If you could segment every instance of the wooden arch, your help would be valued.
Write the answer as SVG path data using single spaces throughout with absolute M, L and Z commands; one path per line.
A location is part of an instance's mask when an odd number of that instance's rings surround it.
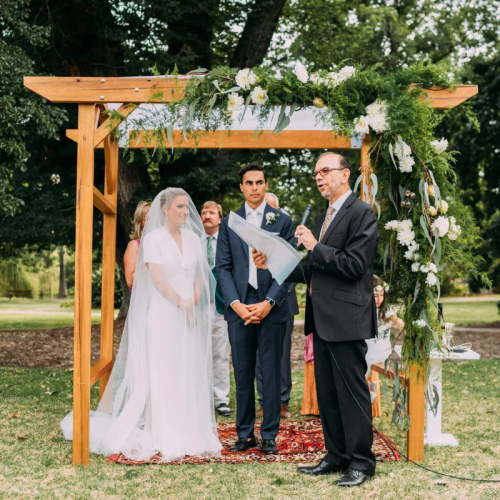
M 113 364 L 114 292 L 119 144 L 109 134 L 118 123 L 103 116 L 107 103 L 129 103 L 140 104 L 162 101 L 153 97 L 161 92 L 163 101 L 176 101 L 181 100 L 186 77 L 166 78 L 149 77 L 127 78 L 63 77 L 24 77 L 24 85 L 53 103 L 78 103 L 78 130 L 67 130 L 67 136 L 77 143 L 76 235 L 75 244 L 75 311 L 74 334 L 73 425 L 73 465 L 85 465 L 89 464 L 90 388 L 99 380 L 102 395 L 108 381 Z M 367 137 L 359 146 L 346 137 L 337 137 L 325 130 L 285 130 L 278 134 L 265 133 L 256 138 L 252 131 L 233 131 L 219 130 L 204 137 L 196 147 L 207 149 L 227 148 L 232 149 L 361 149 L 361 165 L 368 163 L 368 146 Z M 91 306 L 93 211 L 94 206 L 103 213 L 102 292 L 100 350 L 100 360 L 91 367 Z M 409 411 L 412 423 L 407 438 L 407 454 L 413 461 L 423 460 L 424 430 L 424 392 L 423 377 L 411 376 L 409 382 Z M 426 90 L 431 107 L 448 110 L 478 93 L 478 86 L 462 85 L 452 90 L 436 87 Z M 105 185 L 103 194 L 94 185 L 94 150 L 103 147 L 105 159 Z M 193 148 L 194 141 L 183 141 L 181 131 L 173 131 L 174 142 L 184 148 Z M 120 109 L 122 116 L 128 116 L 136 107 L 123 104 Z M 144 148 L 144 142 L 134 142 L 133 147 Z M 414 375 L 418 367 L 412 367 L 411 371 Z M 156 144 L 148 144 L 152 149 Z

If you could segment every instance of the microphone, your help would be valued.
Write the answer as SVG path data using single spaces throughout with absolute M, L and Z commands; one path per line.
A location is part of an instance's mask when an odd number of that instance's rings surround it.
M 302 216 L 302 218 L 300 224 L 301 225 L 305 225 L 307 221 L 308 217 L 309 218 L 312 207 L 312 205 L 310 204 L 308 204 Z

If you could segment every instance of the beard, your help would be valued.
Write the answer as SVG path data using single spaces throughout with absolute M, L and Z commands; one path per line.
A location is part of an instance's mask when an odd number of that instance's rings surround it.
M 321 192 L 322 197 L 329 200 L 331 198 L 336 196 L 339 192 L 342 186 L 343 185 L 339 182 L 340 183 L 328 185 L 328 189 Z

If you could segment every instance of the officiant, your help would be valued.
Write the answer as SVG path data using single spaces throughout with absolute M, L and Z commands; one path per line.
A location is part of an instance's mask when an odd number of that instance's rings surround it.
M 250 248 L 228 225 L 228 216 L 221 221 L 217 246 L 216 267 L 218 279 L 225 301 L 225 315 L 228 325 L 236 385 L 237 413 L 236 423 L 238 439 L 231 447 L 231 451 L 244 451 L 257 445 L 254 432 L 255 420 L 255 374 L 257 349 L 260 354 L 260 360 L 264 417 L 261 425 L 262 451 L 268 454 L 278 453 L 275 439 L 279 431 L 280 415 L 280 364 L 286 324 L 292 318 L 286 300 L 289 284 L 279 285 L 268 270 L 258 270 L 253 261 Z M 266 174 L 263 167 L 256 163 L 250 163 L 239 171 L 240 187 L 246 202 L 235 213 L 251 224 L 280 236 L 291 244 L 295 245 L 293 222 L 289 216 L 266 203 L 264 197 L 268 187 Z
M 365 377 L 367 367 L 365 357 L 367 350 L 366 339 L 374 338 L 377 331 L 376 307 L 373 294 L 373 266 L 379 237 L 376 218 L 371 207 L 356 197 L 350 189 L 351 164 L 341 155 L 329 152 L 319 156 L 312 176 L 321 195 L 329 201 L 328 210 L 315 219 L 313 231 L 302 225 L 297 227 L 298 244 L 310 251 L 307 262 L 300 264 L 287 279 L 292 282 L 305 282 L 308 288 L 306 300 L 305 335 L 313 333 L 314 364 L 320 413 L 328 453 L 320 463 L 314 466 L 298 468 L 299 472 L 315 476 L 336 473 L 344 474 L 334 484 L 344 487 L 359 486 L 375 474 L 375 459 L 371 449 L 373 440 L 370 396 Z M 260 269 L 265 269 L 265 255 L 254 251 L 254 262 Z

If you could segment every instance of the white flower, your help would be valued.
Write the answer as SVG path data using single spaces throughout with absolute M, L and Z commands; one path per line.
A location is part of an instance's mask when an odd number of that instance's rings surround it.
M 354 129 L 356 133 L 363 134 L 368 134 L 369 132 L 369 122 L 368 117 L 364 116 L 361 116 L 355 120 L 354 123 Z
M 378 99 L 374 102 L 376 103 L 380 106 L 380 110 L 385 113 L 387 109 L 387 102 L 383 100 Z
M 252 102 L 258 105 L 262 105 L 266 103 L 268 99 L 267 91 L 263 89 L 259 86 L 256 86 L 250 94 Z
M 433 263 L 429 263 L 428 265 L 428 269 L 430 272 L 437 273 L 438 270 L 436 265 Z
M 414 158 L 410 156 L 406 156 L 400 160 L 399 165 L 399 170 L 403 173 L 407 173 L 412 172 L 412 167 L 415 163 Z
M 446 217 L 441 216 L 436 219 L 432 225 L 432 226 L 437 233 L 438 236 L 442 238 L 443 237 L 447 234 L 450 226 L 450 222 L 449 221 Z
M 386 317 L 390 318 L 397 315 L 397 311 L 394 308 L 390 307 L 389 307 L 386 312 Z
M 398 232 L 397 238 L 400 243 L 401 244 L 405 246 L 410 246 L 412 242 L 413 242 L 415 238 L 415 233 L 410 229 L 406 228 Z
M 266 214 L 266 226 L 271 224 L 276 221 L 276 218 L 280 216 L 280 215 L 281 214 L 277 213 L 270 212 Z
M 418 262 L 416 262 L 412 264 L 411 269 L 412 272 L 418 272 L 420 270 L 420 266 Z
M 418 261 L 420 259 L 420 255 L 419 253 L 415 253 L 414 256 L 414 261 Z
M 454 216 L 449 218 L 450 222 L 450 228 L 448 234 L 448 238 L 451 240 L 456 240 L 461 233 L 461 226 L 456 224 L 456 220 Z
M 414 242 L 410 245 L 409 250 L 410 250 L 414 252 L 420 248 L 420 245 L 418 243 Z
M 439 211 L 443 213 L 447 213 L 449 207 L 447 202 L 445 200 L 441 200 L 437 207 Z
M 227 111 L 234 116 L 243 108 L 244 104 L 244 99 L 236 93 L 234 92 L 233 92 L 229 94 L 228 98 Z
M 385 229 L 390 230 L 398 230 L 400 225 L 400 222 L 397 220 L 386 222 Z
M 411 154 L 411 149 L 410 145 L 403 141 L 400 144 L 399 140 L 395 145 L 394 150 L 396 156 L 401 160 L 405 157 L 410 156 Z
M 366 107 L 366 111 L 369 117 L 370 116 L 374 116 L 382 112 L 382 108 L 380 104 L 376 101 Z
M 318 85 L 319 84 L 320 76 L 319 77 L 318 73 L 314 73 L 310 75 L 309 79 L 314 85 Z
M 410 249 L 405 252 L 404 257 L 408 260 L 413 260 L 414 252 Z
M 438 215 L 437 214 L 437 208 L 433 206 L 429 206 L 427 210 L 429 214 L 429 215 L 434 216 Z
M 418 320 L 412 322 L 413 324 L 414 325 L 418 327 L 422 327 L 422 328 L 426 326 L 426 321 L 422 319 L 418 319 Z
M 335 72 L 329 72 L 325 78 L 320 82 L 328 85 L 332 87 L 336 87 L 342 81 L 340 78 L 339 74 Z
M 436 140 L 432 141 L 430 144 L 431 146 L 434 150 L 436 154 L 439 154 L 443 152 L 447 149 L 448 145 L 448 141 L 446 139 L 442 138 L 440 141 Z
M 426 283 L 430 286 L 432 286 L 436 285 L 437 281 L 437 277 L 434 273 L 430 272 L 427 275 L 426 279 Z
M 380 133 L 388 129 L 389 127 L 385 113 L 379 113 L 375 115 L 370 117 L 369 118 L 369 124 L 374 131 L 378 133 Z
M 306 69 L 302 63 L 298 62 L 295 67 L 294 72 L 298 79 L 300 81 L 303 83 L 307 83 L 308 79 L 309 79 L 307 70 Z
M 60 175 L 58 174 L 52 174 L 50 177 L 50 178 L 54 185 L 55 184 L 59 184 L 60 182 Z
M 399 224 L 399 230 L 408 229 L 410 229 L 413 225 L 412 221 L 409 219 L 405 219 L 407 220 L 400 221 Z
M 338 73 L 338 79 L 339 83 L 354 75 L 356 70 L 353 66 L 345 66 L 345 67 L 341 69 Z
M 257 83 L 258 78 L 256 74 L 252 70 L 245 68 L 246 69 L 239 70 L 235 78 L 237 85 L 241 88 L 245 90 L 249 90 L 251 86 Z

